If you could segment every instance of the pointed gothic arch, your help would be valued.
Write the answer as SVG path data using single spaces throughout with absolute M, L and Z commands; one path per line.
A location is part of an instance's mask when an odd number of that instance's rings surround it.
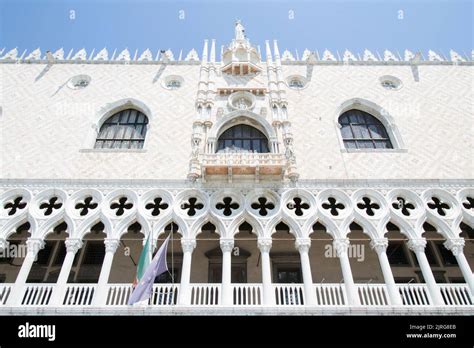
M 268 142 L 268 148 L 269 152 L 276 152 L 274 145 L 277 141 L 277 135 L 275 130 L 267 120 L 261 116 L 248 110 L 236 110 L 219 119 L 210 129 L 208 135 L 208 143 L 212 149 L 218 149 L 218 140 L 221 135 L 229 129 L 238 125 L 244 125 L 249 126 L 255 129 L 267 138 Z

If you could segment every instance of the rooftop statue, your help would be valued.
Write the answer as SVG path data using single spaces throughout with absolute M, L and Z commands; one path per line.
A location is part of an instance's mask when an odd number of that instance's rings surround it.
M 235 39 L 238 40 L 245 40 L 245 29 L 241 23 L 241 21 L 239 20 L 237 20 L 235 26 Z

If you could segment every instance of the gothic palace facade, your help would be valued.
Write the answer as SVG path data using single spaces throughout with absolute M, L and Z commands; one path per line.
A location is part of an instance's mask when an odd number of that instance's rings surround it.
M 276 41 L 266 41 L 264 47 L 252 45 L 237 21 L 233 40 L 224 47 L 206 39 L 201 55 L 194 49 L 178 58 L 170 51 L 91 51 L 22 52 L 4 49 L 0 51 L 1 92 L 0 263 L 0 314 L 170 314 L 174 313 L 319 314 L 474 314 L 474 263 L 473 72 L 474 50 L 470 56 L 450 50 L 449 58 L 433 51 L 422 53 L 385 51 L 382 55 L 366 50 L 361 54 L 306 50 L 300 54 L 280 50 Z M 173 236 L 167 253 L 170 272 L 157 277 L 149 305 L 127 306 L 140 253 L 148 235 L 157 247 L 170 232 Z

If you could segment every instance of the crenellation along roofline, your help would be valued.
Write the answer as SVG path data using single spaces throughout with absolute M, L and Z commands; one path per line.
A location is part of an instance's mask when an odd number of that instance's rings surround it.
M 214 57 L 209 62 L 206 47 L 201 59 L 195 49 L 190 50 L 184 57 L 182 49 L 175 60 L 172 50 L 159 50 L 154 54 L 149 48 L 139 53 L 136 49 L 132 55 L 129 50 L 125 49 L 120 52 L 114 50 L 110 56 L 108 50 L 104 48 L 98 52 L 94 49 L 88 53 L 84 48 L 76 51 L 72 49 L 66 54 L 62 48 L 53 53 L 49 51 L 42 53 L 39 48 L 29 52 L 25 50 L 20 53 L 17 48 L 7 50 L 6 48 L 0 49 L 0 63 L 67 64 L 144 64 L 197 65 L 222 65 L 222 56 L 220 61 Z M 450 49 L 449 56 L 429 49 L 426 55 L 422 51 L 414 52 L 406 49 L 401 56 L 399 52 L 393 52 L 386 49 L 382 54 L 365 49 L 362 54 L 358 53 L 354 54 L 347 49 L 341 53 L 337 50 L 335 55 L 327 49 L 322 52 L 305 49 L 300 57 L 296 50 L 294 54 L 288 50 L 284 50 L 280 60 L 282 65 L 339 65 L 343 64 L 350 65 L 409 65 L 413 64 L 428 65 L 471 65 L 474 61 L 474 50 L 470 51 L 470 56 L 464 52 L 460 53 Z M 262 65 L 268 60 L 262 58 Z M 273 58 L 269 57 L 271 63 Z
M 316 61 L 312 62 L 304 61 L 288 61 L 286 62 L 282 62 L 282 65 L 293 66 L 305 66 L 310 65 L 319 66 L 411 66 L 415 65 L 436 66 L 474 66 L 474 61 L 457 62 L 447 61 L 421 61 L 416 63 L 404 61 L 353 61 L 349 62 L 337 61 Z M 158 66 L 162 65 L 191 66 L 201 66 L 201 61 L 174 61 L 165 63 L 161 61 L 93 61 L 89 60 L 85 61 L 71 60 L 58 60 L 51 64 L 61 64 L 65 65 L 69 64 L 74 65 L 154 65 Z M 43 60 L 0 60 L 0 64 L 5 64 L 9 65 L 14 64 L 49 64 L 50 62 Z M 220 65 L 220 61 L 214 64 Z M 264 61 L 262 65 L 266 64 Z

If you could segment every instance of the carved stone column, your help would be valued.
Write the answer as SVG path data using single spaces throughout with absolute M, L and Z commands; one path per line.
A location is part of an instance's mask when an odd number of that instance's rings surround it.
M 469 265 L 463 252 L 463 249 L 465 245 L 465 242 L 463 238 L 459 238 L 455 239 L 447 239 L 444 245 L 447 249 L 451 251 L 455 257 L 465 280 L 469 287 L 472 296 L 474 296 L 474 279 L 472 271 Z
M 62 303 L 68 278 L 72 267 L 75 256 L 78 250 L 83 246 L 83 242 L 79 239 L 66 238 L 65 243 L 67 252 L 61 268 L 61 270 L 55 287 L 52 294 L 51 305 L 61 305 Z
M 349 239 L 345 238 L 340 239 L 334 239 L 333 243 L 333 247 L 335 248 L 337 255 L 340 261 L 348 302 L 348 304 L 353 305 L 360 305 L 360 300 L 355 285 L 347 252 L 349 247 L 350 243 Z
M 269 253 L 272 246 L 272 238 L 258 238 L 258 247 L 261 253 L 262 269 L 262 277 L 263 299 L 263 304 L 266 306 L 271 306 L 275 305 L 275 295 L 273 289 L 272 282 L 271 269 L 270 258 Z
M 28 276 L 39 251 L 44 248 L 45 244 L 44 240 L 36 238 L 30 238 L 26 241 L 27 249 L 27 254 L 24 260 L 19 273 L 17 277 L 9 298 L 6 305 L 13 306 L 19 305 L 22 298 L 24 289 Z
M 220 246 L 223 254 L 222 267 L 222 291 L 221 289 L 222 294 L 221 301 L 222 305 L 226 305 L 229 306 L 233 304 L 233 296 L 231 282 L 231 253 L 233 249 L 234 245 L 234 239 L 224 239 L 220 238 Z
M 104 241 L 106 251 L 97 286 L 96 295 L 94 300 L 94 304 L 98 306 L 102 306 L 106 304 L 105 303 L 107 296 L 107 285 L 112 266 L 113 260 L 114 255 L 120 243 L 120 240 L 107 238 Z
M 179 292 L 179 299 L 178 303 L 181 305 L 191 305 L 190 280 L 191 273 L 192 253 L 196 246 L 196 239 L 186 239 L 182 238 L 181 242 L 183 253 L 183 262 L 182 267 L 181 280 Z
M 375 239 L 370 242 L 370 246 L 376 251 L 379 261 L 383 275 L 385 283 L 387 287 L 389 297 L 391 305 L 402 305 L 402 302 L 400 294 L 396 286 L 393 275 L 388 258 L 386 252 L 388 245 L 388 238 L 381 238 L 379 239 Z
M 419 239 L 410 239 L 407 244 L 410 249 L 414 252 L 417 258 L 423 277 L 428 288 L 429 293 L 434 305 L 445 305 L 438 285 L 435 280 L 425 253 L 425 249 L 427 242 L 423 237 Z
M 311 244 L 311 240 L 308 238 L 297 238 L 295 242 L 295 248 L 299 251 L 301 263 L 304 286 L 305 300 L 305 305 L 315 305 L 316 301 L 315 290 L 313 284 L 312 275 L 309 257 L 309 251 Z

